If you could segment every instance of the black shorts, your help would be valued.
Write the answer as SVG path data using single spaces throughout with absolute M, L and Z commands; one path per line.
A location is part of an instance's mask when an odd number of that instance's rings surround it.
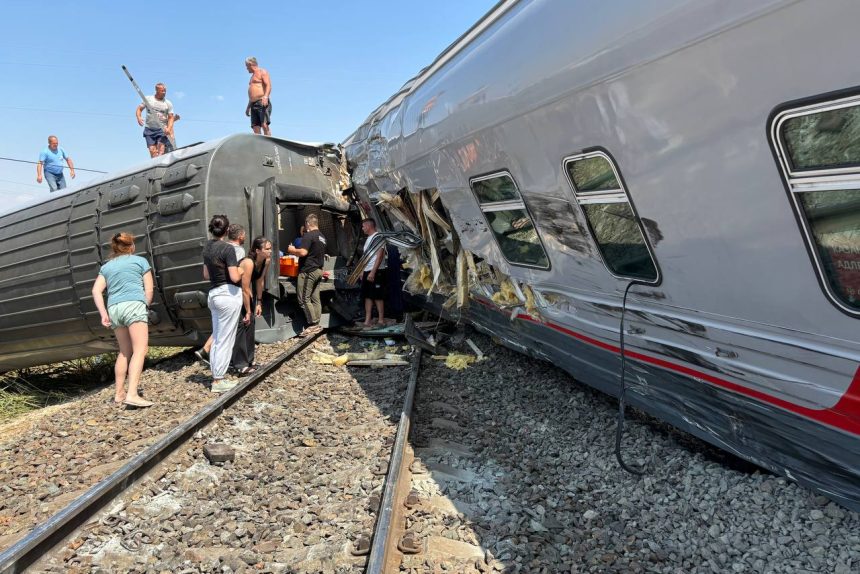
M 257 100 L 251 104 L 251 127 L 269 125 L 271 116 L 272 108 L 271 100 L 269 100 L 268 105 L 264 107 L 261 103 L 261 100 Z
M 361 292 L 362 299 L 384 300 L 386 296 L 387 284 L 387 269 L 377 269 L 373 282 L 368 281 L 369 271 L 364 271 L 362 275 Z

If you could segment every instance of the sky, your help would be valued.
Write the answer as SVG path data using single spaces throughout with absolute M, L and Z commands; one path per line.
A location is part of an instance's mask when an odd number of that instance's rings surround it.
M 120 68 L 125 64 L 146 94 L 152 94 L 156 82 L 164 82 L 176 112 L 182 116 L 175 129 L 178 146 L 251 130 L 245 111 L 249 75 L 243 59 L 253 55 L 272 78 L 272 135 L 300 141 L 342 142 L 369 114 L 485 14 L 498 0 L 437 0 L 426 2 L 395 0 L 333 0 L 329 2 L 285 1 L 260 4 L 213 1 L 153 2 L 139 4 L 111 1 L 65 2 L 41 5 L 14 0 L 3 2 L 4 33 L 0 39 L 0 157 L 36 162 L 50 135 L 56 135 L 78 170 L 76 180 L 65 177 L 71 189 L 101 175 L 80 168 L 109 172 L 143 163 L 150 157 L 133 112 L 141 100 Z M 0 159 L 0 214 L 50 196 L 46 182 L 36 183 L 36 165 Z

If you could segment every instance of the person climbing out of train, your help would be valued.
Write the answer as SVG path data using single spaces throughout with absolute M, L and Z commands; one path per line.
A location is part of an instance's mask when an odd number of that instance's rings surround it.
M 236 224 L 230 224 L 227 231 L 226 241 L 233 246 L 237 261 L 241 261 L 245 256 L 244 242 L 246 238 L 246 234 L 243 226 Z M 202 347 L 194 352 L 198 359 L 208 366 L 209 364 L 209 357 L 213 341 L 213 335 L 210 336 Z
M 218 393 L 225 392 L 233 388 L 238 382 L 226 377 L 236 336 L 237 324 L 242 303 L 242 294 L 239 285 L 242 273 L 239 268 L 234 246 L 225 241 L 230 223 L 226 215 L 216 215 L 211 218 L 208 228 L 212 238 L 204 245 L 203 253 L 204 267 L 203 274 L 210 282 L 208 304 L 212 317 L 212 344 L 209 359 L 212 376 L 212 392 Z
M 271 263 L 272 243 L 265 236 L 258 236 L 253 240 L 249 254 L 239 261 L 239 267 L 242 273 L 241 283 L 243 307 L 240 311 L 241 316 L 238 322 L 237 332 L 232 355 L 232 364 L 240 376 L 249 375 L 256 371 L 259 365 L 255 364 L 255 317 L 262 316 L 262 297 L 266 274 Z
M 142 398 L 139 393 L 139 384 L 148 348 L 148 306 L 152 303 L 154 283 L 151 267 L 146 258 L 135 255 L 135 237 L 129 233 L 116 233 L 111 240 L 111 258 L 100 269 L 92 290 L 94 302 L 100 314 L 102 325 L 107 328 L 113 328 L 119 347 L 114 369 L 115 377 L 115 393 L 114 402 L 136 407 L 150 407 L 153 403 Z M 107 308 L 103 295 L 107 289 Z M 128 386 L 127 393 L 124 389 L 127 380 Z
M 250 117 L 252 130 L 256 134 L 272 135 L 269 128 L 272 110 L 272 105 L 269 97 L 272 89 L 271 81 L 268 71 L 260 67 L 255 57 L 248 57 L 245 61 L 246 70 L 251 74 L 248 87 L 248 102 L 245 115 Z
M 44 178 L 48 184 L 51 192 L 57 191 L 66 188 L 66 183 L 63 171 L 63 159 L 68 165 L 71 179 L 75 179 L 75 171 L 73 161 L 62 147 L 59 147 L 58 138 L 54 135 L 48 136 L 48 146 L 44 148 L 40 154 L 36 169 L 37 173 L 37 184 L 42 182 L 44 171 Z
M 173 126 L 175 119 L 172 102 L 166 98 L 167 87 L 162 83 L 157 83 L 155 87 L 155 94 L 151 96 L 146 96 L 146 103 L 141 103 L 136 109 L 136 118 L 139 125 L 144 127 L 143 136 L 146 142 L 150 157 L 156 157 L 164 154 L 166 145 L 170 144 L 169 138 L 173 136 Z M 146 109 L 146 119 L 142 117 L 142 111 Z
M 305 314 L 306 328 L 298 335 L 303 338 L 323 330 L 319 324 L 321 313 L 320 288 L 323 277 L 323 269 L 326 252 L 326 240 L 318 228 L 319 223 L 318 216 L 312 213 L 306 217 L 301 244 L 298 248 L 290 244 L 287 249 L 289 254 L 299 256 L 299 270 L 296 287 L 299 304 Z
M 384 311 L 384 303 L 387 281 L 387 255 L 385 247 L 381 245 L 373 257 L 368 260 L 363 270 L 361 288 L 361 295 L 364 301 L 365 311 L 365 317 L 362 327 L 367 329 L 376 325 L 385 326 Z M 367 218 L 362 221 L 362 231 L 367 237 L 364 246 L 365 254 L 378 233 L 375 219 Z M 378 316 L 376 323 L 372 321 L 374 305 Z

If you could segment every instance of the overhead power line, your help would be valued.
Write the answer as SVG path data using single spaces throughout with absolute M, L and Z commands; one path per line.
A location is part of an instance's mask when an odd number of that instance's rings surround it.
M 0 157 L 0 160 L 23 163 L 36 164 L 40 162 L 12 158 Z M 105 171 L 75 167 L 74 169 L 77 171 L 83 171 L 104 174 L 109 173 Z M 69 168 L 64 166 L 63 169 L 67 169 Z
M 5 109 L 21 111 L 27 111 L 70 114 L 122 118 L 132 120 L 133 114 L 117 114 L 96 112 L 92 112 L 76 110 L 65 110 L 7 106 L 0 106 L 0 109 Z M 246 121 L 230 120 L 222 120 L 200 119 L 188 118 L 182 114 L 181 122 L 213 123 L 214 124 L 246 124 Z

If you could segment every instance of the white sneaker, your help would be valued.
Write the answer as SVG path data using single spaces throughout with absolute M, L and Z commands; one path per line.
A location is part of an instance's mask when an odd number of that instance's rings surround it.
M 223 393 L 228 391 L 232 389 L 238 385 L 238 381 L 231 379 L 224 378 L 213 382 L 212 384 L 211 391 L 214 393 Z

